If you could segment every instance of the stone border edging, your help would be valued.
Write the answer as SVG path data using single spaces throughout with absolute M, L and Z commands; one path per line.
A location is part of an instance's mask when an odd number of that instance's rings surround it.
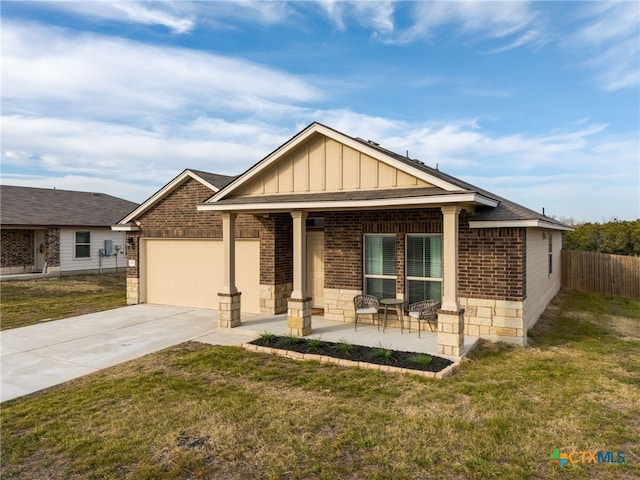
M 403 373 L 416 375 L 431 378 L 442 379 L 452 375 L 460 362 L 455 362 L 438 372 L 425 371 L 391 366 L 359 361 L 354 361 L 323 355 L 303 353 L 246 343 L 239 345 L 246 350 L 262 353 L 273 354 L 296 360 L 310 360 L 317 361 L 321 363 L 332 363 L 341 366 L 377 370 L 394 373 Z

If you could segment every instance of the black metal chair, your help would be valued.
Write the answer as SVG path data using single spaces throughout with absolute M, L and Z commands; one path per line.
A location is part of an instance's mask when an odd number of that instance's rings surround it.
M 409 315 L 411 319 L 416 319 L 418 322 L 418 328 L 419 337 L 420 339 L 421 323 L 424 322 L 428 323 L 432 332 L 434 331 L 434 326 L 437 326 L 437 311 L 439 303 L 434 300 L 426 300 L 409 305 Z
M 355 313 L 355 330 L 357 330 L 358 319 L 359 315 L 372 315 L 372 322 L 377 322 L 379 330 L 379 302 L 376 296 L 370 295 L 358 295 L 353 298 Z

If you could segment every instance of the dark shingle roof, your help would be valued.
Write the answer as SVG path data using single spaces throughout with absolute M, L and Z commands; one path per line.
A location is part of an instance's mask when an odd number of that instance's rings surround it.
M 428 166 L 424 162 L 406 157 L 381 147 L 376 143 L 358 138 L 353 139 L 357 141 L 378 150 L 387 155 L 406 164 L 423 171 L 433 176 L 456 186 L 463 190 L 476 192 L 499 201 L 498 206 L 494 208 L 490 207 L 479 207 L 471 218 L 474 221 L 506 221 L 529 220 L 538 220 L 567 227 L 563 223 L 534 211 L 530 209 L 480 188 Z
M 218 174 L 192 169 L 187 169 L 197 175 L 209 183 L 215 186 L 219 189 L 223 188 L 237 178 L 237 176 L 230 176 Z
M 463 191 L 449 192 L 437 187 L 416 187 L 418 188 L 371 190 L 365 190 L 330 192 L 302 193 L 297 193 L 251 196 L 239 196 L 226 198 L 218 201 L 217 204 L 228 205 L 237 205 L 257 203 L 300 202 L 350 201 L 399 198 L 431 196 L 470 193 Z
M 0 185 L 0 223 L 4 226 L 12 225 L 29 226 L 111 226 L 137 207 L 136 203 L 102 193 L 85 192 Z

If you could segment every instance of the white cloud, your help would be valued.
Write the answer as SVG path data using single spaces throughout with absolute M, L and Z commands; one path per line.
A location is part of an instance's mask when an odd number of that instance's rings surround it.
M 2 119 L 2 159 L 3 168 L 2 183 L 9 184 L 16 181 L 26 184 L 28 178 L 33 178 L 33 187 L 46 183 L 43 174 L 52 177 L 58 188 L 62 188 L 59 178 L 65 178 L 67 188 L 71 180 L 80 178 L 93 179 L 87 184 L 96 184 L 95 179 L 100 179 L 101 185 L 112 184 L 120 190 L 125 183 L 134 196 L 126 197 L 139 201 L 147 197 L 185 168 L 191 168 L 231 175 L 240 173 L 259 160 L 258 155 L 265 155 L 289 136 L 290 132 L 279 127 L 257 122 L 233 123 L 218 119 L 202 118 L 168 132 L 152 132 L 135 127 L 95 121 L 29 117 L 4 115 Z M 24 174 L 7 174 L 17 169 L 27 172 L 39 172 L 33 176 Z M 106 188 L 105 193 L 113 193 Z
M 53 9 L 61 10 L 78 15 L 107 20 L 129 23 L 136 23 L 152 25 L 160 25 L 166 27 L 175 33 L 182 34 L 191 31 L 194 27 L 193 17 L 180 15 L 171 10 L 172 3 L 162 2 L 119 1 L 115 0 L 93 0 L 85 1 L 42 2 L 40 6 Z
M 575 52 L 589 51 L 588 58 L 581 63 L 586 67 L 592 69 L 596 72 L 598 84 L 605 90 L 612 91 L 628 88 L 637 88 L 640 84 L 640 4 L 636 2 L 599 2 L 588 4 L 578 17 L 582 25 L 561 43 L 563 47 Z
M 380 33 L 385 34 L 392 32 L 394 28 L 393 14 L 394 14 L 394 1 L 353 1 L 353 2 L 334 0 L 319 0 L 318 3 L 324 13 L 335 26 L 340 31 L 346 30 L 346 21 L 352 19 L 356 22 L 365 27 L 371 28 L 376 34 Z
M 167 48 L 93 35 L 71 33 L 65 30 L 5 22 L 2 33 L 3 51 L 3 111 L 24 113 L 45 109 L 53 111 L 64 109 L 66 115 L 140 121 L 150 116 L 179 118 L 186 113 L 220 111 L 261 115 L 279 115 L 295 109 L 295 105 L 320 99 L 323 94 L 310 84 L 284 72 L 241 59 L 179 48 Z
M 228 20 L 270 25 L 289 22 L 293 18 L 297 18 L 298 14 L 288 3 L 271 1 L 231 0 L 193 2 L 180 0 L 176 1 L 156 0 L 94 0 L 86 1 L 66 0 L 68 1 L 39 2 L 38 6 L 96 20 L 147 25 L 158 25 L 166 27 L 174 34 L 186 34 L 191 33 L 202 25 L 219 29 L 235 28 Z
M 388 40 L 393 43 L 408 43 L 419 39 L 432 37 L 438 29 L 444 26 L 453 24 L 460 34 L 475 36 L 483 39 L 492 38 L 504 38 L 522 31 L 534 21 L 536 14 L 531 10 L 529 2 L 520 1 L 516 2 L 454 1 L 430 1 L 414 3 L 413 25 Z
M 547 40 L 542 37 L 541 33 L 538 30 L 532 29 L 527 31 L 513 41 L 509 44 L 504 46 L 492 49 L 486 52 L 488 54 L 496 54 L 503 53 L 510 50 L 524 46 L 539 45 L 546 43 Z

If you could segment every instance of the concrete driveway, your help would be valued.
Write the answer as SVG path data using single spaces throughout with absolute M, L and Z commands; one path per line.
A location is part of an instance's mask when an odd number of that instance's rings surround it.
M 1 358 L 1 390 L 0 401 L 16 398 L 159 350 L 191 340 L 199 340 L 214 344 L 234 345 L 250 340 L 251 333 L 218 331 L 217 311 L 141 304 L 55 321 L 0 332 Z

